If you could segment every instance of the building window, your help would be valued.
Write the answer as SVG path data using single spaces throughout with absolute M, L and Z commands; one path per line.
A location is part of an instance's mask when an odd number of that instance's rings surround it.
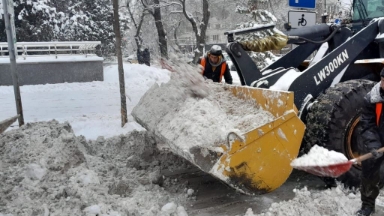
M 216 24 L 216 29 L 220 29 L 220 24 Z
M 219 39 L 219 35 L 213 35 L 213 39 L 214 41 L 218 41 Z
M 210 41 L 209 40 L 209 36 L 206 36 L 205 39 L 206 42 Z

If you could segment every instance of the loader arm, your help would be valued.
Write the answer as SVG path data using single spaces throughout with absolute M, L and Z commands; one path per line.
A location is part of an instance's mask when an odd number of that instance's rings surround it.
M 306 100 L 307 96 L 315 98 L 322 92 L 330 86 L 335 77 L 341 73 L 350 64 L 354 62 L 356 58 L 368 45 L 374 41 L 379 31 L 378 20 L 372 22 L 345 42 L 332 51 L 321 60 L 302 72 L 291 84 L 288 90 L 295 92 L 295 103 L 298 108 L 302 112 L 307 105 Z M 382 26 L 384 23 L 381 22 Z
M 331 47 L 330 52 L 319 61 L 308 68 L 301 72 L 297 70 L 294 72 L 287 67 L 295 67 L 293 63 L 297 64 L 297 57 L 301 62 L 320 45 L 307 43 L 296 48 L 274 63 L 269 66 L 261 72 L 257 69 L 252 60 L 239 43 L 235 42 L 229 43 L 227 47 L 227 51 L 235 65 L 241 81 L 243 85 L 249 85 L 253 87 L 257 87 L 270 88 L 279 81 L 284 83 L 284 87 L 281 89 L 280 85 L 275 85 L 272 89 L 293 91 L 295 95 L 294 101 L 299 110 L 299 114 L 301 117 L 311 98 L 316 98 L 319 94 L 330 86 L 337 75 L 344 72 L 348 65 L 354 62 L 360 53 L 370 44 L 374 41 L 379 32 L 379 20 L 374 20 L 367 26 L 347 40 L 343 43 L 338 40 L 340 44 L 334 43 L 330 43 Z M 304 38 L 307 32 L 309 36 L 315 37 L 317 35 L 320 39 L 328 36 L 330 31 L 326 31 L 323 24 L 322 27 L 308 27 L 304 33 L 300 33 Z M 312 29 L 318 30 L 318 34 L 311 34 L 308 33 Z M 305 48 L 300 48 L 308 45 L 309 51 L 305 51 Z M 299 34 L 297 30 L 289 35 Z M 282 77 L 288 72 L 290 73 L 288 77 Z M 290 43 L 297 43 L 298 41 L 290 40 Z M 287 79 L 293 76 L 297 78 L 294 79 Z M 279 67 L 288 68 L 278 70 Z M 380 25 L 384 25 L 384 23 L 380 21 Z
M 265 30 L 274 28 L 274 25 L 267 25 L 263 26 L 236 30 L 228 31 L 224 33 L 228 38 L 228 42 L 230 42 L 227 47 L 226 50 L 233 63 L 237 69 L 238 74 L 242 85 L 252 85 L 253 82 L 262 78 L 263 78 L 263 75 L 249 56 L 240 44 L 234 41 L 234 34 L 238 35 L 243 34 Z M 280 60 L 273 63 L 262 71 L 279 68 L 297 67 L 312 53 L 319 48 L 321 44 L 314 44 L 308 43 L 302 45 L 291 51 L 290 55 L 283 56 Z M 322 40 L 331 34 L 331 30 L 329 26 L 325 24 L 321 24 L 323 25 L 318 25 L 304 31 L 292 30 L 286 33 L 288 35 L 303 36 L 309 39 L 316 40 Z M 298 43 L 301 41 L 295 40 L 289 40 L 290 43 Z M 291 59 L 293 55 L 295 58 Z

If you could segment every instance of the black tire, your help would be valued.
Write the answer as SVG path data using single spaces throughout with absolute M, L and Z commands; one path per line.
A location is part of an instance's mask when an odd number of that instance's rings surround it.
M 304 137 L 304 152 L 308 151 L 312 146 L 316 144 L 324 147 L 328 149 L 343 153 L 349 159 L 355 158 L 362 154 L 364 145 L 360 135 L 361 129 L 360 118 L 360 114 L 364 101 L 364 96 L 371 90 L 375 83 L 367 80 L 350 80 L 336 85 L 327 89 L 324 93 L 319 96 L 310 108 L 310 110 L 306 117 L 306 124 L 307 128 Z M 350 171 L 339 177 L 337 180 L 350 187 L 358 187 L 360 183 L 361 165 L 353 165 Z M 335 180 L 324 177 L 324 182 L 330 186 Z M 381 177 L 384 178 L 384 166 L 381 167 Z

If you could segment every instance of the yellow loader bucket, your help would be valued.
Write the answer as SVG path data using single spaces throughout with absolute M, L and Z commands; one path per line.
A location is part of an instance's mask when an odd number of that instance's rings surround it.
M 209 155 L 203 153 L 201 149 L 197 149 L 191 150 L 195 158 L 194 163 L 203 170 L 218 178 L 239 191 L 248 194 L 261 194 L 270 192 L 280 187 L 287 179 L 292 172 L 292 168 L 289 163 L 297 157 L 305 130 L 305 125 L 297 115 L 297 110 L 294 104 L 294 96 L 293 92 L 288 92 L 263 89 L 239 86 L 229 86 L 231 90 L 236 97 L 240 97 L 244 99 L 256 100 L 259 105 L 275 116 L 274 120 L 258 128 L 256 128 L 243 134 L 229 133 L 227 142 L 220 147 L 224 150 L 219 153 L 211 151 Z
M 171 97 L 166 100 L 162 98 L 166 92 L 172 90 L 165 87 L 155 87 L 148 91 L 141 99 L 138 105 L 133 109 L 132 114 L 138 123 L 151 132 L 163 143 L 167 144 L 170 150 L 189 161 L 204 171 L 210 174 L 243 193 L 250 194 L 260 194 L 270 192 L 281 186 L 287 179 L 292 172 L 291 161 L 297 157 L 299 151 L 305 128 L 304 124 L 297 115 L 297 110 L 294 104 L 294 96 L 293 92 L 278 91 L 241 86 L 230 86 L 224 85 L 225 89 L 233 93 L 234 97 L 238 97 L 245 100 L 256 101 L 255 106 L 255 110 L 259 106 L 273 115 L 274 119 L 258 128 L 254 128 L 249 131 L 239 132 L 230 132 L 227 136 L 225 143 L 212 143 L 212 146 L 206 145 L 193 145 L 189 148 L 180 147 L 185 143 L 174 143 L 178 133 L 160 130 L 168 123 L 162 119 L 169 111 L 168 104 L 163 102 L 167 100 L 172 101 L 177 99 Z M 153 103 L 158 105 L 154 108 L 149 105 Z M 248 106 L 253 103 L 247 103 Z

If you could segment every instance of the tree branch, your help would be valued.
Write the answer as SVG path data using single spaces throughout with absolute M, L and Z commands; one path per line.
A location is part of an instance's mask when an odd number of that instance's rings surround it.
M 127 3 L 127 5 L 128 11 L 132 21 L 133 21 L 133 23 L 136 29 L 138 28 L 132 12 L 130 6 L 130 0 L 128 0 Z
M 174 35 L 175 43 L 180 51 L 181 51 L 181 47 L 178 41 L 177 35 L 177 31 L 180 26 L 182 21 L 179 21 L 177 26 L 175 27 L 174 31 Z
M 146 15 L 146 9 L 143 10 L 139 19 L 139 21 L 138 25 L 133 15 L 132 11 L 130 7 L 130 1 L 127 1 L 127 5 L 129 14 L 133 22 L 136 29 L 136 33 L 134 37 L 137 47 L 137 49 L 140 49 L 141 47 L 142 41 L 141 34 L 141 30 L 145 15 Z
M 168 14 L 178 14 L 183 13 L 183 11 L 172 11 Z
M 200 25 L 200 29 L 202 34 L 201 37 L 205 38 L 205 33 L 207 29 L 208 26 L 207 25 L 209 21 L 210 16 L 209 5 L 208 0 L 203 0 L 203 17 L 202 21 L 204 24 L 205 25 Z
M 146 0 L 141 0 L 141 2 L 145 9 L 150 13 L 152 14 L 150 15 L 154 15 L 154 11 L 153 12 L 154 9 L 155 8 L 151 8 Z M 153 9 L 153 10 L 149 10 L 152 9 Z
M 192 28 L 195 33 L 196 39 L 198 36 L 198 31 L 197 24 L 194 18 L 190 15 L 188 13 L 186 10 L 186 0 L 178 0 L 182 3 L 183 13 L 188 21 L 191 23 L 192 27 Z

